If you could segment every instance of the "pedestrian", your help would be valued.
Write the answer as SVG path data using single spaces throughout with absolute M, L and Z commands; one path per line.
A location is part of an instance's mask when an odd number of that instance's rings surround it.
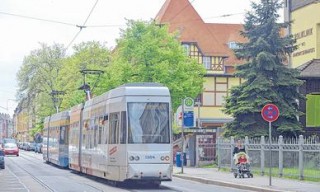
M 238 139 L 235 148 L 234 146 L 233 155 L 234 155 L 240 152 L 242 152 L 246 153 L 246 152 L 245 148 L 240 139 Z

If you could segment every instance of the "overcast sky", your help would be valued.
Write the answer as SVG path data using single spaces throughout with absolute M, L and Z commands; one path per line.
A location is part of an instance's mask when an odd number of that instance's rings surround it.
M 45 43 L 50 46 L 54 43 L 64 44 L 66 46 L 70 43 L 79 30 L 75 25 L 83 25 L 89 15 L 92 8 L 96 5 L 86 24 L 88 27 L 83 29 L 72 44 L 94 40 L 102 42 L 106 42 L 107 47 L 115 47 L 115 39 L 119 37 L 119 29 L 125 27 L 126 19 L 134 19 L 149 20 L 154 18 L 166 0 L 99 0 L 96 4 L 96 0 L 0 0 L 0 96 L 0 112 L 12 114 L 16 106 L 15 97 L 17 87 L 16 74 L 22 64 L 23 57 L 29 55 L 30 51 L 40 48 L 39 42 Z M 249 0 L 189 0 L 206 23 L 243 23 L 244 13 L 251 9 Z M 227 17 L 222 16 L 228 14 L 232 15 Z M 57 21 L 55 22 L 48 22 L 44 20 Z M 68 49 L 69 53 L 73 49 Z

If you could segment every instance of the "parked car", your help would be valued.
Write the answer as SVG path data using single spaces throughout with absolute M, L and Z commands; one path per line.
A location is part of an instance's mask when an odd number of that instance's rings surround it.
M 5 155 L 3 150 L 0 150 L 0 167 L 1 169 L 5 169 L 5 162 L 4 157 Z
M 42 143 L 36 143 L 35 150 L 36 153 L 42 153 Z
M 35 142 L 31 142 L 30 144 L 29 142 L 30 147 L 30 151 L 35 151 L 36 145 L 36 143 Z
M 23 142 L 22 147 L 21 147 L 23 150 L 30 151 L 30 143 L 28 142 Z
M 5 155 L 14 155 L 19 156 L 19 149 L 16 143 L 6 143 L 4 144 L 4 148 L 3 150 Z

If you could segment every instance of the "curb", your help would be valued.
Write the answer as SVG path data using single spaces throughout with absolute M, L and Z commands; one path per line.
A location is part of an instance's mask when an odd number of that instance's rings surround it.
M 275 189 L 261 187 L 255 186 L 245 185 L 228 182 L 223 181 L 213 180 L 208 179 L 199 177 L 193 177 L 180 174 L 173 174 L 173 176 L 179 178 L 194 181 L 206 184 L 209 184 L 221 186 L 234 188 L 239 189 L 256 191 L 263 192 L 290 192 L 290 191 Z

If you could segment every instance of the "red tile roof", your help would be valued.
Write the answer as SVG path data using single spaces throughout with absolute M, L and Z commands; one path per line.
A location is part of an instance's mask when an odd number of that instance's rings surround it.
M 239 43 L 243 43 L 247 41 L 246 40 L 242 35 L 241 37 L 240 33 L 243 29 L 243 25 L 241 24 L 220 24 L 216 23 L 218 24 L 206 24 L 211 32 L 213 34 L 219 39 L 219 43 L 223 46 L 222 51 L 228 55 L 228 59 L 225 61 L 225 65 L 229 65 L 240 64 L 244 62 L 237 59 L 232 49 L 230 49 L 228 43 L 233 42 Z
M 228 42 L 232 41 L 239 42 L 244 42 L 244 38 L 240 36 L 240 30 L 242 29 L 242 25 L 238 24 L 209 24 L 205 23 L 191 4 L 188 0 L 167 0 L 164 4 L 155 18 L 156 23 L 163 24 L 169 24 L 169 31 L 172 32 L 179 31 L 180 35 L 180 42 L 196 42 L 201 51 L 203 55 L 208 56 L 223 56 L 230 57 L 226 60 L 226 64 L 242 63 L 236 59 L 234 55 L 232 50 L 228 46 Z

